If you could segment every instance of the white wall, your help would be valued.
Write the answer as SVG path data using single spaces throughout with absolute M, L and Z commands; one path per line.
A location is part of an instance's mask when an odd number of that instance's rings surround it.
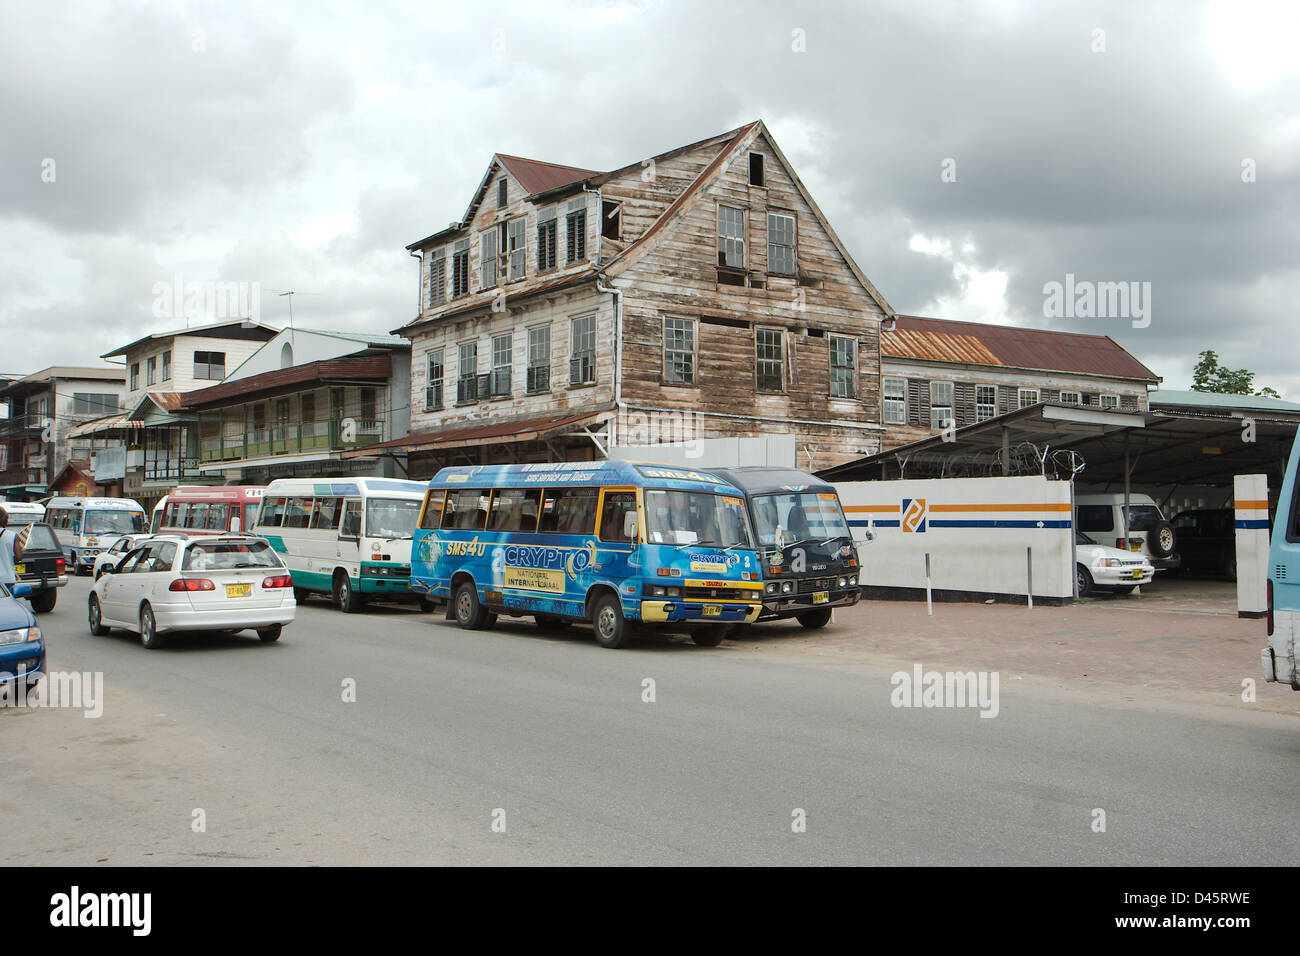
M 700 439 L 673 444 L 654 444 L 611 447 L 609 457 L 616 460 L 651 461 L 701 468 L 716 468 L 750 466 L 798 468 L 794 435 L 775 435 L 752 438 L 743 437 Z M 635 434 L 640 425 L 637 421 L 624 424 L 624 431 Z
M 848 518 L 855 531 L 874 523 L 875 540 L 859 546 L 863 585 L 892 588 L 925 589 L 925 553 L 929 553 L 933 589 L 996 595 L 1025 595 L 1028 581 L 1028 548 L 1032 548 L 1034 597 L 1071 598 L 1073 590 L 1073 552 L 1069 483 L 1031 476 L 846 482 L 836 484 Z

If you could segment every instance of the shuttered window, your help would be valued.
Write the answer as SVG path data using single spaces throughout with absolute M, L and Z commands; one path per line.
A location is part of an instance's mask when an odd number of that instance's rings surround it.
M 429 307 L 435 308 L 446 300 L 446 256 L 445 249 L 440 248 L 430 253 L 429 278 Z
M 571 264 L 586 259 L 586 210 L 585 205 L 578 209 L 575 204 L 582 201 L 578 200 L 570 203 L 568 213 L 566 217 L 566 263 Z
M 508 258 L 509 280 L 522 279 L 525 275 L 526 260 L 525 237 L 525 220 L 523 216 L 509 221 L 507 225 Z
M 856 339 L 843 336 L 829 335 L 830 368 L 830 397 L 851 399 L 856 397 Z
M 540 273 L 556 269 L 556 223 L 555 212 L 551 209 L 549 219 L 542 219 L 537 225 L 537 268 Z
M 463 239 L 456 242 L 453 253 L 452 268 L 452 294 L 453 298 L 469 294 L 469 239 Z

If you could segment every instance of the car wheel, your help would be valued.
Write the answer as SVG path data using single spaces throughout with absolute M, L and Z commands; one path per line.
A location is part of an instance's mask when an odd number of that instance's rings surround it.
M 807 629 L 818 629 L 823 627 L 831 621 L 832 610 L 828 608 L 823 609 L 807 611 L 799 613 L 796 617 L 800 624 Z
M 590 618 L 598 644 L 604 648 L 617 649 L 623 647 L 630 638 L 630 630 L 624 617 L 621 602 L 614 595 L 606 593 L 597 598 L 591 607 Z
M 258 638 L 263 642 L 273 642 L 278 640 L 281 636 L 282 628 L 282 624 L 276 624 L 271 626 L 257 629 Z
M 34 612 L 39 613 L 47 613 L 54 609 L 57 599 L 57 590 L 53 588 L 49 588 L 32 595 L 30 601 Z
M 162 645 L 163 639 L 157 632 L 154 614 L 150 606 L 146 604 L 141 608 L 139 621 L 140 627 L 140 639 L 143 646 L 147 649 L 154 649 Z
M 1091 574 L 1082 564 L 1076 565 L 1076 576 L 1078 596 L 1083 597 L 1089 596 L 1093 591 L 1095 587 Z
M 1133 593 L 1136 589 L 1137 585 L 1129 585 L 1127 586 L 1118 586 L 1113 588 L 1113 590 L 1116 594 L 1129 595 Z
M 102 624 L 102 613 L 99 600 L 96 595 L 92 594 L 89 598 L 88 603 L 88 620 L 90 633 L 95 636 L 105 636 L 110 632 L 110 628 Z
M 358 613 L 362 607 L 362 600 L 353 587 L 349 577 L 345 574 L 341 573 L 336 575 L 334 583 L 334 596 L 336 604 L 344 613 Z
M 693 628 L 690 632 L 691 640 L 699 646 L 714 647 L 720 645 L 726 636 L 729 629 L 723 625 L 704 625 Z
M 1226 561 L 1224 573 L 1228 580 L 1234 582 L 1237 580 L 1237 561 L 1235 554 Z
M 473 630 L 483 629 L 489 625 L 489 614 L 479 600 L 476 587 L 471 581 L 464 581 L 456 589 L 454 600 L 454 614 L 458 625 L 464 629 Z

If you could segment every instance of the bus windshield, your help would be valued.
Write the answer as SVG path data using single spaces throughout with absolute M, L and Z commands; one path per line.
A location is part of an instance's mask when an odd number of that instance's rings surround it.
M 656 490 L 645 490 L 646 524 L 649 542 L 679 545 L 694 545 L 712 547 L 753 549 L 742 498 L 703 492 Z
M 85 513 L 83 534 L 132 533 L 143 532 L 145 525 L 145 516 L 140 512 L 121 510 L 90 510 Z
M 754 500 L 755 523 L 760 541 L 763 545 L 771 545 L 782 548 L 803 541 L 822 541 L 851 536 L 837 497 L 834 493 L 801 492 L 756 496 Z
M 412 539 L 421 505 L 421 500 L 373 498 L 367 501 L 366 534 L 371 537 L 394 539 Z

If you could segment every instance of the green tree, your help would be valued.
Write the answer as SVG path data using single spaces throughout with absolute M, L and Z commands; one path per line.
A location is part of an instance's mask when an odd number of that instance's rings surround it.
M 1193 390 L 1214 393 L 1280 398 L 1280 394 L 1270 387 L 1265 387 L 1256 392 L 1254 382 L 1255 374 L 1247 369 L 1231 369 L 1221 364 L 1215 350 L 1204 350 L 1198 354 L 1198 361 L 1193 370 Z

